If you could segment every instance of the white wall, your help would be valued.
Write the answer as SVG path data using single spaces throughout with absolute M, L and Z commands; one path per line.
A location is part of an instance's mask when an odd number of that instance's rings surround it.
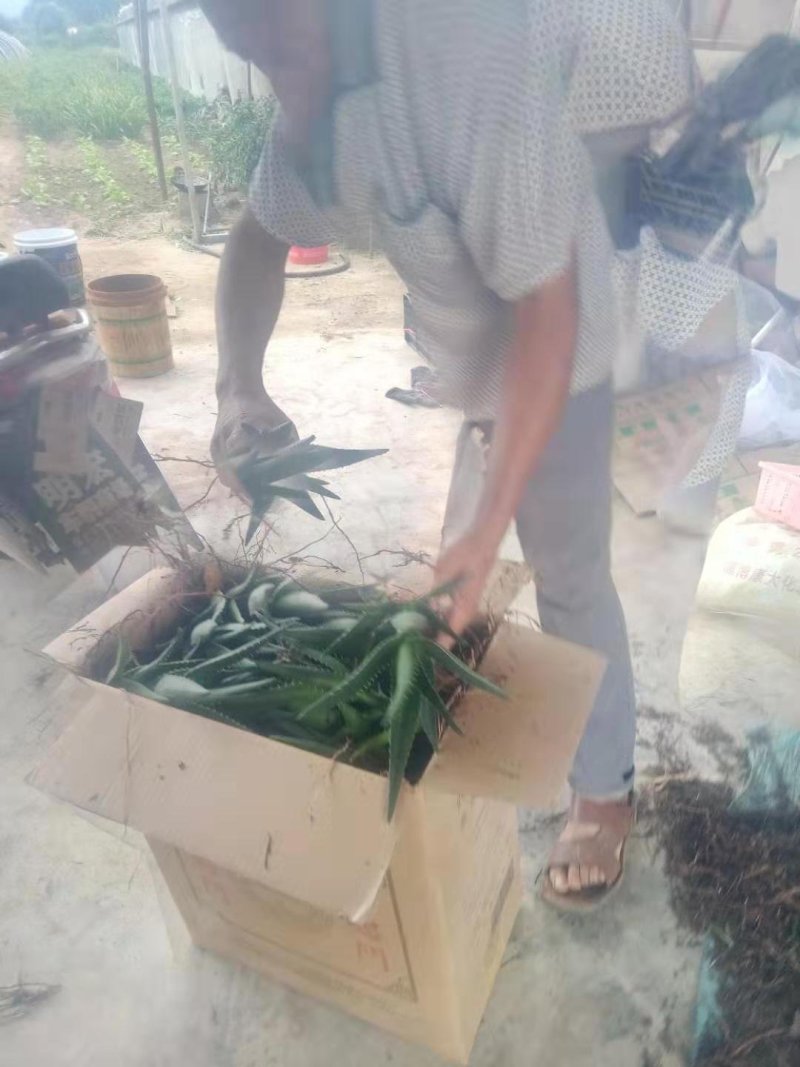
M 747 49 L 758 43 L 763 37 L 773 33 L 784 33 L 790 30 L 795 0 L 732 0 L 719 39 L 721 44 L 736 48 Z M 726 0 L 683 0 L 691 3 L 692 21 L 692 36 L 696 43 L 710 42 L 714 35 Z
M 178 0 L 169 5 L 170 20 L 181 88 L 212 101 L 225 88 L 233 100 L 248 97 L 248 65 L 222 47 L 214 31 L 200 10 L 192 4 Z M 151 63 L 152 71 L 168 79 L 169 74 L 164 40 L 158 4 L 151 1 L 149 16 Z M 135 65 L 140 65 L 138 44 L 133 6 L 129 4 L 121 9 L 118 21 L 118 34 L 122 53 Z M 268 95 L 270 91 L 268 80 L 257 69 L 250 67 L 250 82 L 254 96 Z

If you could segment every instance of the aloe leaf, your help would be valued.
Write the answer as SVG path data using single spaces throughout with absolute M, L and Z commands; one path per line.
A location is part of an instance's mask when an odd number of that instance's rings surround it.
M 336 493 L 330 490 L 326 481 L 303 474 L 299 474 L 283 481 L 273 484 L 273 489 L 275 485 L 295 490 L 300 490 L 320 496 L 327 499 L 337 500 L 341 499 Z
M 260 527 L 266 514 L 268 503 L 259 499 L 253 494 L 250 517 L 244 540 L 245 545 L 248 545 Z
M 425 699 L 438 716 L 451 729 L 460 736 L 464 736 L 463 731 L 455 719 L 441 695 L 436 688 L 433 671 L 431 663 L 430 670 L 424 668 L 420 681 L 422 692 Z
M 313 444 L 313 438 L 267 456 L 254 456 L 245 467 L 240 468 L 239 477 L 258 479 L 261 485 L 270 485 L 296 475 L 344 468 L 384 454 L 388 449 L 350 449 L 334 448 Z
M 387 601 L 374 608 L 369 608 L 365 610 L 354 626 L 340 636 L 330 647 L 327 651 L 345 656 L 364 654 L 364 638 L 373 636 L 380 626 L 388 620 L 397 609 L 397 604 Z
M 420 700 L 420 724 L 428 739 L 434 751 L 438 751 L 440 739 L 439 720 L 436 710 L 430 701 L 423 695 Z
M 170 674 L 165 674 L 156 681 L 153 688 L 154 692 L 169 702 L 183 702 L 187 701 L 194 702 L 207 696 L 209 691 L 202 685 L 184 675 Z
M 239 583 L 228 590 L 224 595 L 229 599 L 235 599 L 248 592 L 258 570 L 257 562 L 249 571 L 245 578 Z
M 336 657 L 326 652 L 310 648 L 306 648 L 301 651 L 301 655 L 315 663 L 325 668 L 334 675 L 339 677 L 343 677 L 348 673 L 348 669 L 346 665 Z
M 299 717 L 301 721 L 314 714 L 321 708 L 325 709 L 334 707 L 341 701 L 350 701 L 374 679 L 392 656 L 402 639 L 399 634 L 386 639 L 373 649 L 355 670 L 301 713 Z
M 430 629 L 429 621 L 426 615 L 421 612 L 413 610 L 400 610 L 391 616 L 389 621 L 397 633 L 420 632 L 425 632 Z
M 343 701 L 337 706 L 342 718 L 349 738 L 356 742 L 373 733 L 374 720 L 360 713 L 353 705 Z
M 374 735 L 366 740 L 352 752 L 350 758 L 351 762 L 355 763 L 376 752 L 383 750 L 388 750 L 390 740 L 389 731 L 385 730 L 380 733 Z
M 266 609 L 268 601 L 273 591 L 273 585 L 269 583 L 261 583 L 252 590 L 249 595 L 247 605 L 248 614 L 252 617 L 260 615 Z
M 318 519 L 323 520 L 324 516 L 309 494 L 306 490 L 293 489 L 278 484 L 274 484 L 269 487 L 270 496 L 285 499 L 294 504 L 309 515 Z
M 118 682 L 133 658 L 130 646 L 124 635 L 121 633 L 117 635 L 117 649 L 114 663 L 109 673 L 106 678 L 106 685 L 114 685 Z
M 189 648 L 190 655 L 197 651 L 201 645 L 211 638 L 217 629 L 217 621 L 213 618 L 208 618 L 197 623 L 191 630 L 189 641 L 190 649 Z
M 274 596 L 271 607 L 272 613 L 277 616 L 289 616 L 311 621 L 328 611 L 329 606 L 325 600 L 315 594 L 302 590 L 288 592 L 280 597 Z
M 389 729 L 389 774 L 388 819 L 392 819 L 399 796 L 412 746 L 419 728 L 420 716 L 420 695 L 417 683 L 419 672 L 415 642 L 406 638 L 401 641 L 396 653 L 394 689 L 385 718 Z
M 204 703 L 209 703 L 221 706 L 228 703 L 231 707 L 233 702 L 242 697 L 250 697 L 256 694 L 260 695 L 275 687 L 273 680 L 268 678 L 258 678 L 260 679 L 234 685 L 226 685 L 218 686 L 212 689 L 205 689 L 203 694 L 198 694 L 197 699 Z M 184 677 L 185 682 L 193 680 Z
M 257 649 L 270 639 L 271 634 L 261 635 L 233 650 L 227 650 L 214 658 L 206 660 L 200 662 L 188 672 L 186 676 L 195 679 L 211 680 L 224 669 L 239 662 Z
M 290 681 L 317 682 L 334 682 L 335 678 L 330 671 L 317 667 L 313 667 L 307 664 L 301 664 L 275 661 L 271 663 L 260 663 L 261 672 L 276 678 Z
M 442 667 L 450 673 L 454 675 L 467 685 L 484 691 L 502 699 L 507 699 L 507 694 L 503 689 L 472 670 L 468 666 L 437 643 L 428 639 L 424 639 L 425 646 L 433 659 Z
M 183 628 L 179 628 L 173 638 L 167 642 L 158 654 L 148 663 L 129 673 L 133 677 L 140 681 L 147 679 L 157 672 L 164 665 L 170 662 L 170 656 L 174 655 L 180 647 L 183 641 L 185 632 Z
M 334 607 L 343 607 L 352 608 L 363 611 L 364 605 L 377 599 L 384 600 L 384 596 L 375 584 L 365 584 L 363 585 L 345 585 L 332 587 L 324 590 L 325 599 Z

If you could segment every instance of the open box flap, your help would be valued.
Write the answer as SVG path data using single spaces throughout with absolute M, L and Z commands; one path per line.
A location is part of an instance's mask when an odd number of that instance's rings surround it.
M 447 731 L 438 754 L 422 779 L 427 787 L 448 792 L 496 798 L 524 807 L 547 808 L 557 805 L 605 669 L 604 659 L 592 652 L 514 624 L 502 625 L 481 663 L 480 673 L 504 688 L 510 699 L 501 700 L 472 688 L 455 708 L 455 716 L 465 735 Z
M 324 910 L 356 921 L 367 915 L 392 857 L 398 818 L 387 824 L 385 779 L 216 722 L 94 683 L 88 683 L 94 694 L 29 778 L 31 784 L 61 799 L 135 829 Z
M 43 653 L 70 670 L 80 674 L 90 673 L 98 656 L 104 655 L 113 661 L 118 635 L 122 633 L 133 650 L 152 647 L 169 628 L 174 626 L 180 610 L 181 598 L 185 588 L 185 578 L 172 568 L 165 567 L 151 570 L 114 597 L 107 601 L 51 642 Z

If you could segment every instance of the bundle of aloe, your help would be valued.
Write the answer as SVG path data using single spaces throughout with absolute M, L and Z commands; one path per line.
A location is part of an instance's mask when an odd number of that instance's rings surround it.
M 252 576 L 226 592 L 214 592 L 200 612 L 186 616 L 172 638 L 145 657 L 136 658 L 121 640 L 108 683 L 146 697 L 321 754 L 389 774 L 388 816 L 391 820 L 413 749 L 436 750 L 446 727 L 459 731 L 441 691 L 463 683 L 502 697 L 503 691 L 473 671 L 460 657 L 471 653 L 468 643 L 456 644 L 454 655 L 435 641 L 448 627 L 431 605 L 439 592 L 400 605 L 377 591 L 348 586 L 312 593 L 291 578 Z
M 316 518 L 323 519 L 323 515 L 313 499 L 312 494 L 329 499 L 339 500 L 338 496 L 329 489 L 326 481 L 310 476 L 314 473 L 346 467 L 386 453 L 387 449 L 342 449 L 317 445 L 313 436 L 293 443 L 277 452 L 268 454 L 252 451 L 241 458 L 236 465 L 237 476 L 251 498 L 251 517 L 245 541 L 249 542 L 260 525 L 269 506 L 275 498 L 285 499 Z

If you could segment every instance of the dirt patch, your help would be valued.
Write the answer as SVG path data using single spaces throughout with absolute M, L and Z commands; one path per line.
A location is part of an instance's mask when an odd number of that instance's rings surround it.
M 729 811 L 733 792 L 725 786 L 693 781 L 671 781 L 654 793 L 654 805 L 660 839 L 666 854 L 666 868 L 672 882 L 672 899 L 679 918 L 699 935 L 714 934 L 720 947 L 716 963 L 722 977 L 721 996 L 727 1032 L 722 1047 L 702 1061 L 708 1067 L 797 1067 L 800 1056 L 800 816 L 773 818 L 747 816 Z

